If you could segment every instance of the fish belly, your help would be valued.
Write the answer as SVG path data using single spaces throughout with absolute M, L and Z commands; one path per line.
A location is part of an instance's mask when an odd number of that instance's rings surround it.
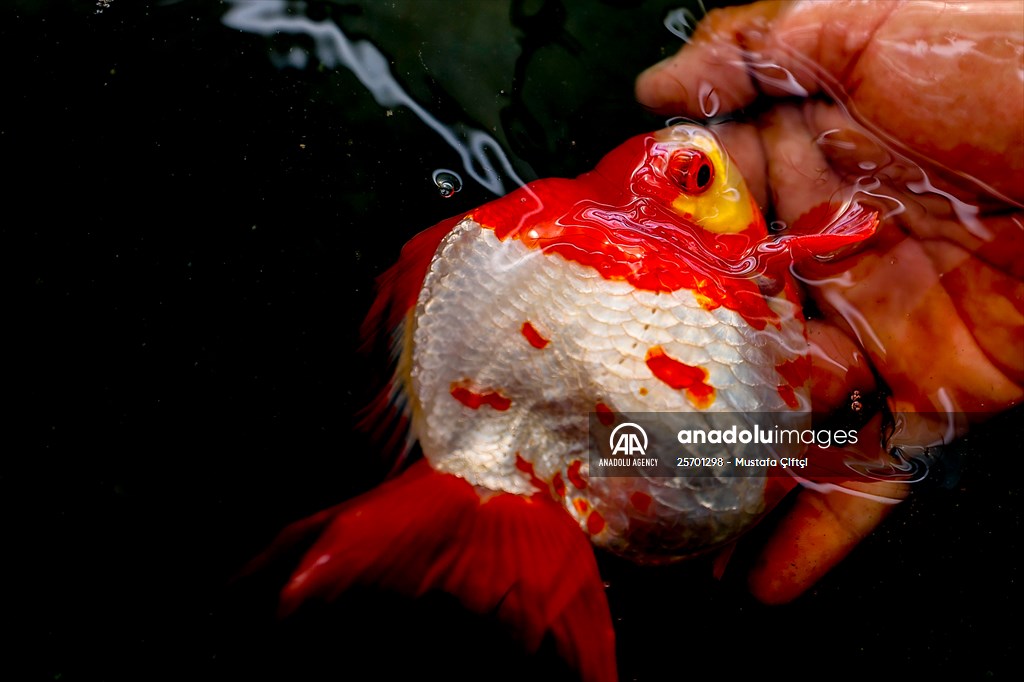
M 783 299 L 770 302 L 780 321 L 758 331 L 738 313 L 723 307 L 708 309 L 691 290 L 644 291 L 625 281 L 608 279 L 595 269 L 510 239 L 503 241 L 467 217 L 441 242 L 426 276 L 411 323 L 410 393 L 413 400 L 413 429 L 431 466 L 487 489 L 527 495 L 543 490 L 560 500 L 597 544 L 640 561 L 670 560 L 720 545 L 747 529 L 764 512 L 764 471 L 739 476 L 731 466 L 715 467 L 688 475 L 590 476 L 592 413 L 684 415 L 695 426 L 724 425 L 736 420 L 747 426 L 788 415 L 787 428 L 807 420 L 809 402 L 805 386 L 794 386 L 790 395 L 781 394 L 778 367 L 807 355 L 802 315 L 796 305 Z M 704 392 L 681 388 L 652 372 L 652 349 L 680 364 L 703 371 Z

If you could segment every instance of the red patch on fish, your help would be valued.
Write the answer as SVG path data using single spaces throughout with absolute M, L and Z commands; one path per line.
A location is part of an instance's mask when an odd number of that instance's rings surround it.
M 552 484 L 555 494 L 560 498 L 564 497 L 566 489 L 566 487 L 560 472 L 556 472 L 552 480 Z
M 597 417 L 600 423 L 606 426 L 613 424 L 615 419 L 613 411 L 603 402 L 598 402 L 595 407 Z
M 452 382 L 450 389 L 451 395 L 462 404 L 472 409 L 478 409 L 482 406 L 486 405 L 498 411 L 504 411 L 510 408 L 511 400 L 495 391 L 478 392 L 470 389 L 471 382 L 467 379 L 459 382 Z
M 572 180 L 552 179 L 534 182 L 472 212 L 470 217 L 485 228 L 492 229 L 500 240 L 517 239 L 527 246 L 593 268 L 605 279 L 626 281 L 641 290 L 664 292 L 688 289 L 703 297 L 705 308 L 722 307 L 735 311 L 757 330 L 779 319 L 767 304 L 764 293 L 748 274 L 732 276 L 728 264 L 742 261 L 763 242 L 767 230 L 756 206 L 757 221 L 732 234 L 715 233 L 700 228 L 691 216 L 679 216 L 670 206 L 681 190 L 648 165 L 638 168 L 635 160 L 655 158 L 658 141 L 651 135 L 641 135 L 630 140 L 606 156 L 594 171 Z
M 803 386 L 806 382 L 810 375 L 811 365 L 810 357 L 805 355 L 783 363 L 776 366 L 776 370 L 791 386 Z
M 549 488 L 548 484 L 536 475 L 533 463 L 525 460 L 518 451 L 515 455 L 516 459 L 516 465 L 517 469 L 527 474 L 531 484 L 539 490 L 546 492 Z
M 580 472 L 582 464 L 581 460 L 574 460 L 568 468 L 567 475 L 570 481 L 577 489 L 582 490 L 586 489 L 587 485 Z
M 508 230 L 494 229 L 499 239 L 516 238 L 547 253 L 556 253 L 572 261 L 591 267 L 607 279 L 627 281 L 639 289 L 660 292 L 689 289 L 701 296 L 702 305 L 707 309 L 725 307 L 738 313 L 754 328 L 763 329 L 768 324 L 778 324 L 778 316 L 767 304 L 763 292 L 748 278 L 731 278 L 710 268 L 699 268 L 694 272 L 693 264 L 674 257 L 687 252 L 684 241 L 693 237 L 689 233 L 672 229 L 672 222 L 680 219 L 662 207 L 652 207 L 652 212 L 663 212 L 665 234 L 638 232 L 636 239 L 652 242 L 640 248 L 623 243 L 612 211 L 607 216 L 603 207 L 595 203 L 589 210 L 581 207 L 573 219 L 582 223 L 568 227 L 553 222 L 545 235 L 532 238 Z M 730 243 L 741 243 L 740 253 L 752 246 L 753 240 L 741 233 L 732 235 L 714 235 L 717 245 L 716 251 L 724 256 Z M 495 219 L 490 211 L 479 210 L 470 216 L 484 227 L 493 227 Z M 681 242 L 678 246 L 668 249 L 662 241 Z M 540 234 L 535 228 L 529 232 Z
M 591 535 L 595 535 L 601 532 L 604 528 L 606 524 L 602 515 L 598 511 L 593 511 L 588 515 L 587 522 L 587 527 L 588 531 Z
M 799 407 L 799 400 L 794 390 L 794 386 L 799 387 L 804 385 L 810 376 L 811 364 L 809 356 L 801 356 L 801 357 L 776 365 L 776 371 L 787 383 L 778 386 L 777 391 L 789 407 L 795 409 Z
M 651 504 L 653 500 L 649 494 L 640 491 L 636 491 L 630 497 L 630 503 L 639 511 L 646 514 L 649 510 Z
M 688 400 L 699 409 L 705 409 L 713 403 L 715 396 L 715 389 L 706 383 L 708 371 L 700 367 L 688 365 L 667 355 L 661 346 L 654 346 L 648 350 L 645 360 L 647 365 L 656 377 L 674 389 L 679 390 L 685 390 Z
M 792 386 L 785 384 L 777 386 L 778 393 L 789 407 L 795 409 L 799 407 L 799 401 Z
M 522 324 L 521 330 L 522 334 L 532 346 L 538 349 L 543 349 L 550 343 L 549 339 L 544 338 L 530 322 L 527 321 Z

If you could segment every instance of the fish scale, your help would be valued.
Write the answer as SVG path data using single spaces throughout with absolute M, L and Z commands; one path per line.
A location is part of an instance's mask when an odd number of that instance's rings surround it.
M 652 347 L 660 347 L 676 361 L 703 368 L 717 396 L 708 411 L 789 411 L 777 390 L 776 364 L 797 358 L 806 345 L 798 309 L 789 303 L 777 329 L 758 331 L 732 310 L 702 306 L 692 291 L 648 292 L 624 282 L 604 279 L 589 267 L 533 249 L 516 240 L 502 240 L 469 217 L 458 224 L 442 242 L 425 278 L 414 317 L 410 389 L 422 407 L 413 426 L 431 466 L 485 488 L 519 494 L 536 493 L 536 479 L 548 484 L 577 460 L 588 489 L 561 496 L 564 507 L 587 531 L 593 531 L 592 512 L 605 521 L 599 533 L 592 533 L 594 543 L 634 557 L 662 558 L 666 552 L 686 554 L 725 542 L 750 525 L 763 510 L 764 478 L 724 475 L 682 484 L 677 479 L 589 479 L 587 446 L 588 416 L 600 402 L 619 412 L 688 412 L 696 409 L 685 393 L 658 380 L 644 359 Z M 466 405 L 450 395 L 455 384 L 466 384 L 477 394 L 498 393 L 510 402 L 506 409 Z M 536 349 L 521 332 L 525 323 L 547 330 L 549 344 Z M 641 514 L 628 499 L 637 492 L 651 497 L 656 507 Z M 636 522 L 644 521 L 643 546 L 636 546 Z M 517 466 L 517 460 L 531 465 L 528 472 Z

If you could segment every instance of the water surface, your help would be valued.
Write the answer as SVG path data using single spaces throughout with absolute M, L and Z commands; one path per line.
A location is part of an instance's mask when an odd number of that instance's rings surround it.
M 324 59 L 308 35 L 265 36 L 225 24 L 225 4 L 112 0 L 101 6 L 22 1 L 0 8 L 9 93 L 0 118 L 0 147 L 14 176 L 7 183 L 9 259 L 28 262 L 16 298 L 28 314 L 14 324 L 32 380 L 16 397 L 28 407 L 29 450 L 9 444 L 1 481 L 19 543 L 7 555 L 34 605 L 19 629 L 45 647 L 32 672 L 48 679 L 351 677 L 355 659 L 375 661 L 383 674 L 438 669 L 468 680 L 538 671 L 559 677 L 550 656 L 521 660 L 504 637 L 441 599 L 413 605 L 382 595 L 356 595 L 341 610 L 278 626 L 269 613 L 273 580 L 240 595 L 224 582 L 284 524 L 353 494 L 377 481 L 384 467 L 352 423 L 374 371 L 356 356 L 358 324 L 371 300 L 373 280 L 418 230 L 489 200 L 500 187 L 475 180 L 458 149 L 401 99 L 382 103 L 350 67 Z M 1012 416 L 969 438 L 894 516 L 806 597 L 788 607 L 765 609 L 746 595 L 738 574 L 715 583 L 706 562 L 645 570 L 602 556 L 618 636 L 621 678 L 658 680 L 670 675 L 761 675 L 765 666 L 813 676 L 823 670 L 1000 673 L 1009 670 L 1011 635 L 996 624 L 993 613 L 1019 606 L 1019 487 L 1007 450 L 1015 433 Z M 294 16 L 335 23 L 349 40 L 374 46 L 406 96 L 455 137 L 477 131 L 493 140 L 509 161 L 499 181 L 579 174 L 626 137 L 664 124 L 632 102 L 632 80 L 641 69 L 675 50 L 680 40 L 661 24 L 670 2 L 407 2 L 312 2 L 294 5 Z M 457 171 L 464 187 L 444 200 L 433 178 L 438 168 Z

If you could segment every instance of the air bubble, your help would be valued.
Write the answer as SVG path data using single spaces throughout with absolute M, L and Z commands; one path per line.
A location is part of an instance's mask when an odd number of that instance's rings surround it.
M 688 43 L 690 42 L 690 36 L 697 23 L 697 21 L 693 13 L 686 9 L 676 9 L 668 12 L 664 20 L 663 25 L 675 36 Z
M 767 86 L 773 87 L 787 94 L 805 98 L 809 96 L 808 92 L 797 80 L 793 73 L 780 65 L 769 62 L 757 62 L 753 53 L 748 53 L 748 72 L 752 78 Z
M 715 116 L 719 113 L 720 107 L 720 100 L 713 86 L 707 82 L 700 83 L 699 98 L 699 102 L 703 116 L 710 118 Z
M 438 169 L 433 172 L 433 182 L 437 187 L 442 198 L 449 198 L 462 189 L 463 183 L 461 177 L 453 171 L 446 169 Z
M 839 128 L 834 128 L 821 132 L 815 139 L 815 143 L 820 146 L 830 146 L 838 149 L 850 151 L 854 151 L 858 148 L 855 143 L 849 140 L 834 136 L 843 134 L 843 130 Z

